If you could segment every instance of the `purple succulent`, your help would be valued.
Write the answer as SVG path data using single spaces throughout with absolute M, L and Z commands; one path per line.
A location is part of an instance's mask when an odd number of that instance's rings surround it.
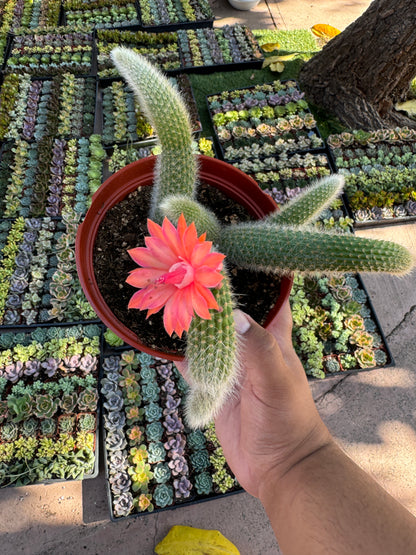
M 126 451 L 119 450 L 112 452 L 109 458 L 109 465 L 111 473 L 115 473 L 126 470 L 129 465 Z
M 26 231 L 23 235 L 23 240 L 27 243 L 32 243 L 36 242 L 37 238 L 37 233 L 34 231 Z
M 128 473 L 124 471 L 120 471 L 109 477 L 109 481 L 113 494 L 121 494 L 128 491 L 130 487 L 131 483 L 130 477 L 129 477 Z
M 61 359 L 57 358 L 50 357 L 45 361 L 41 363 L 41 367 L 42 367 L 45 374 L 50 378 L 54 376 L 58 369 L 60 364 L 61 364 Z
M 104 425 L 107 430 L 112 431 L 118 430 L 123 428 L 126 422 L 126 417 L 124 413 L 117 411 L 110 411 L 105 416 L 105 423 Z
M 177 409 L 180 404 L 181 400 L 179 399 L 175 400 L 171 395 L 168 395 L 165 403 L 165 407 L 163 411 L 163 415 L 168 415 L 174 413 Z
M 19 308 L 21 305 L 21 299 L 20 295 L 14 294 L 12 294 L 8 296 L 5 303 L 5 306 L 9 308 Z
M 168 462 L 168 465 L 171 470 L 173 476 L 177 476 L 183 474 L 187 474 L 189 470 L 188 465 L 185 458 L 181 455 L 175 455 L 175 457 Z
M 109 411 L 120 411 L 123 407 L 124 405 L 123 396 L 121 391 L 117 390 L 117 391 L 110 392 L 106 397 L 106 399 L 104 403 L 104 407 Z
M 80 361 L 79 370 L 85 375 L 94 372 L 97 366 L 98 361 L 96 357 L 95 357 L 90 354 L 83 355 Z
M 168 379 L 161 388 L 162 391 L 164 392 L 168 395 L 175 395 L 176 393 L 175 381 Z
M 10 283 L 10 287 L 9 290 L 11 293 L 22 294 L 27 287 L 28 287 L 28 283 L 27 280 L 23 279 L 11 279 Z
M 124 432 L 121 430 L 115 430 L 107 433 L 106 442 L 106 446 L 107 450 L 112 451 L 122 450 L 126 448 L 127 442 Z
M 101 394 L 106 397 L 111 393 L 115 392 L 118 390 L 118 386 L 116 382 L 106 379 L 108 378 L 103 378 L 101 381 Z
M 115 496 L 113 500 L 113 509 L 115 517 L 121 517 L 129 515 L 133 508 L 133 495 L 129 492 L 124 492 L 119 495 Z
M 40 230 L 42 226 L 42 221 L 36 218 L 33 218 L 31 219 L 26 220 L 26 228 L 31 230 L 36 231 Z
M 280 105 L 282 102 L 281 97 L 277 94 L 273 94 L 268 97 L 268 104 L 273 107 L 273 106 Z
M 106 373 L 117 372 L 118 372 L 120 365 L 120 360 L 118 356 L 109 356 L 111 357 L 106 357 L 103 362 L 103 369 L 104 369 Z M 106 379 L 110 379 L 109 375 Z
M 40 361 L 35 360 L 33 361 L 27 361 L 25 364 L 24 375 L 28 376 L 37 377 L 39 374 L 41 369 L 41 365 Z
M 23 367 L 23 363 L 19 361 L 16 362 L 16 363 L 8 365 L 5 366 L 4 371 L 4 377 L 6 377 L 10 382 L 15 383 L 19 380 L 19 378 L 23 376 L 24 369 Z
M 181 476 L 180 478 L 176 479 L 173 481 L 173 485 L 175 492 L 175 497 L 180 498 L 188 498 L 190 494 L 190 490 L 192 489 L 192 485 L 190 481 L 185 477 L 187 476 Z
M 186 441 L 185 437 L 180 434 L 176 434 L 175 436 L 170 438 L 164 445 L 165 449 L 170 452 L 170 456 L 174 457 L 174 454 L 182 455 L 184 454 Z
M 258 100 L 253 98 L 247 98 L 244 100 L 244 104 L 245 108 L 250 108 L 254 107 L 258 105 Z
M 181 419 L 180 418 L 176 413 L 173 413 L 169 415 L 166 415 L 163 425 L 166 429 L 167 434 L 171 435 L 183 431 L 184 427 L 184 426 Z
M 54 217 L 59 215 L 59 207 L 55 205 L 51 205 L 53 206 L 47 206 L 45 210 L 45 213 L 50 217 Z
M 15 258 L 15 262 L 17 266 L 24 268 L 28 268 L 30 266 L 31 258 L 29 254 L 24 252 L 19 252 Z
M 5 311 L 3 318 L 3 325 L 12 325 L 18 323 L 20 320 L 20 312 L 14 309 L 9 309 Z
M 157 370 L 158 374 L 164 379 L 166 380 L 169 379 L 172 373 L 172 366 L 173 365 L 169 364 L 158 365 Z

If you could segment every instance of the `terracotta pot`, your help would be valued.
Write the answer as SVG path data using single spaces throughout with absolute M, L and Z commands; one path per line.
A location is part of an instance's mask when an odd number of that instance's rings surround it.
M 79 227 L 76 239 L 76 264 L 81 285 L 87 298 L 101 321 L 129 345 L 153 356 L 175 360 L 182 360 L 183 356 L 154 350 L 141 343 L 140 339 L 133 332 L 117 319 L 102 297 L 95 278 L 93 263 L 93 252 L 95 240 L 101 223 L 109 210 L 140 186 L 151 186 L 153 182 L 153 173 L 156 157 L 152 156 L 131 163 L 108 178 L 94 194 L 91 205 L 83 222 Z M 270 196 L 263 192 L 253 179 L 231 165 L 213 158 L 200 155 L 199 175 L 202 181 L 216 188 L 239 203 L 255 218 L 259 219 L 276 209 L 276 204 Z M 270 324 L 289 295 L 292 287 L 292 278 L 282 277 L 281 293 L 277 302 L 269 313 L 265 322 L 266 327 Z

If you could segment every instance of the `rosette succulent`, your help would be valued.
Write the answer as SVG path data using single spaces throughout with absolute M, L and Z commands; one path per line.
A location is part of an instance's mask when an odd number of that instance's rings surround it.
M 39 418 L 51 418 L 57 412 L 58 408 L 58 400 L 51 395 L 47 394 L 38 395 L 35 399 L 33 411 L 35 415 Z
M 212 420 L 232 393 L 238 379 L 239 351 L 233 316 L 234 299 L 227 270 L 228 260 L 239 267 L 283 275 L 298 272 L 306 273 L 385 272 L 398 275 L 408 273 L 414 263 L 408 249 L 394 243 L 369 239 L 310 226 L 341 192 L 343 178 L 337 175 L 324 178 L 287 203 L 281 211 L 272 213 L 259 221 L 223 226 L 214 214 L 195 200 L 198 177 L 198 163 L 192 147 L 192 128 L 189 115 L 179 93 L 159 71 L 143 57 L 129 49 L 117 47 L 110 54 L 118 70 L 135 93 L 142 111 L 154 129 L 162 148 L 156 163 L 149 224 L 150 237 L 146 238 L 146 247 L 132 248 L 131 256 L 142 268 L 133 271 L 128 279 L 139 290 L 132 296 L 131 306 L 147 310 L 151 314 L 164 308 L 164 324 L 168 333 L 185 331 L 191 388 L 187 400 L 187 416 L 191 427 L 203 427 Z M 293 115 L 293 126 L 299 123 Z

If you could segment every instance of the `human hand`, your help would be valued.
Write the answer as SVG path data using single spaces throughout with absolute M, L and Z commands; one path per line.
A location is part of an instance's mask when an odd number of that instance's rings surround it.
M 287 301 L 267 331 L 240 310 L 235 311 L 236 327 L 242 338 L 242 368 L 240 382 L 236 392 L 227 402 L 215 420 L 217 436 L 222 446 L 227 462 L 243 488 L 253 495 L 260 498 L 263 485 L 267 486 L 270 477 L 274 481 L 285 474 L 292 466 L 330 441 L 330 436 L 316 409 L 302 365 L 293 348 L 291 335 L 292 321 L 289 303 Z M 186 375 L 186 363 L 177 363 L 179 370 Z

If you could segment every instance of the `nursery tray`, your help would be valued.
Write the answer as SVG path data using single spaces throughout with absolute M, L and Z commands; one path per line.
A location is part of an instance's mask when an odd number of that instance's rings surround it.
M 84 474 L 82 478 L 50 478 L 22 484 L 10 484 L 1 487 L 16 487 L 38 485 L 45 485 L 57 483 L 62 483 L 70 481 L 81 481 L 96 478 L 99 472 L 100 446 L 100 427 L 101 405 L 99 394 L 102 369 L 100 364 L 101 358 L 100 354 L 96 355 L 97 363 L 97 367 L 93 375 L 96 381 L 95 387 L 98 393 L 97 410 L 87 412 L 95 413 L 96 419 L 96 428 L 94 432 L 95 437 L 94 448 L 94 463 L 92 472 Z M 10 328 L 2 330 L 2 333 L 9 332 L 15 334 L 19 331 L 31 333 L 35 328 L 26 327 L 26 329 L 17 330 Z M 99 339 L 100 353 L 102 349 L 102 326 L 98 337 Z M 51 380 L 46 376 L 42 376 L 42 382 L 46 383 Z M 70 414 L 78 415 L 83 412 L 79 410 Z M 57 380 L 61 379 L 65 374 L 55 376 Z M 67 325 L 68 328 L 74 328 L 76 324 Z M 59 418 L 61 415 L 55 417 L 58 427 Z M 6 393 L 10 386 L 6 385 Z M 5 395 L 4 400 L 9 396 Z M 0 440 L 0 444 L 4 443 Z M 42 327 L 38 325 L 37 328 Z M 1 430 L 2 424 L 0 425 Z
M 200 20 L 192 21 L 187 20 L 185 21 L 169 23 L 150 25 L 143 24 L 141 13 L 141 9 L 140 4 L 138 0 L 135 1 L 139 22 L 139 29 L 148 32 L 159 32 L 157 33 L 175 31 L 181 29 L 185 29 L 212 28 L 215 19 L 214 15 L 210 18 Z M 166 0 L 160 0 L 163 2 Z
M 369 368 L 354 368 L 331 373 L 324 370 L 325 374 L 325 380 L 333 376 L 339 376 L 371 371 L 383 368 L 391 368 L 395 366 L 395 362 L 375 310 L 373 304 L 361 277 L 359 273 L 354 275 L 359 283 L 360 289 L 366 294 L 367 298 L 366 302 L 371 312 L 371 318 L 374 322 L 376 326 L 376 331 L 381 337 L 383 350 L 386 354 L 387 358 L 386 364 L 382 366 L 376 366 Z M 308 380 L 315 381 L 322 381 L 322 379 L 311 376 L 308 376 Z M 335 356 L 330 354 L 328 357 Z M 340 355 L 336 354 L 334 355 L 337 357 Z
M 410 216 L 398 217 L 375 219 L 363 221 L 357 221 L 352 210 L 349 202 L 348 195 L 344 193 L 343 195 L 345 204 L 349 215 L 354 221 L 354 228 L 361 229 L 367 229 L 379 227 L 384 226 L 392 226 L 409 223 L 416 222 L 416 215 Z
M 116 522 L 138 518 L 174 510 L 178 508 L 194 506 L 202 503 L 219 499 L 223 499 L 234 495 L 244 493 L 245 489 L 241 488 L 221 494 L 217 494 L 204 497 L 191 499 L 174 504 L 168 507 L 154 509 L 153 511 L 146 511 L 134 513 L 125 516 L 115 517 L 113 510 L 113 499 L 111 489 L 109 482 L 108 468 L 106 462 L 105 435 L 102 441 L 104 441 L 103 445 L 105 473 L 106 494 L 109 510 L 109 517 L 112 522 Z
M 135 512 L 125 516 L 115 516 L 113 508 L 113 500 L 114 496 L 109 481 L 109 466 L 107 463 L 107 458 L 109 451 L 106 446 L 106 438 L 107 434 L 104 423 L 105 420 L 104 415 L 106 411 L 103 405 L 102 432 L 103 442 L 104 467 L 106 482 L 106 488 L 111 521 L 118 521 L 126 518 L 130 519 L 149 514 L 174 509 L 180 507 L 189 506 L 201 502 L 217 499 L 245 491 L 240 486 L 236 485 L 231 489 L 225 493 L 212 493 L 208 495 L 198 495 L 195 491 L 195 486 L 191 489 L 191 493 L 188 498 L 180 500 L 176 500 L 169 506 L 156 508 L 152 511 Z M 195 474 L 190 461 L 190 456 L 194 451 L 189 446 L 185 456 L 188 466 L 188 471 L 185 475 L 192 481 Z M 112 355 L 120 356 L 123 352 L 130 351 L 139 352 L 129 347 L 108 350 L 106 355 L 102 355 L 102 361 Z M 180 434 L 186 436 L 192 431 L 185 425 Z M 165 439 L 159 439 L 163 443 L 168 437 L 173 438 L 176 434 L 164 435 Z M 141 492 L 133 492 L 131 487 L 127 490 L 135 496 L 139 496 Z M 171 486 L 176 476 L 172 475 L 167 482 Z M 212 464 L 203 471 L 211 474 L 212 468 Z M 140 443 L 148 446 L 150 442 L 144 438 Z M 212 447 L 206 445 L 204 448 L 210 453 L 212 452 Z M 155 487 L 159 484 L 154 481 L 151 484 L 151 488 Z M 104 405 L 105 398 L 101 393 L 101 400 Z M 123 450 L 128 452 L 129 448 L 128 442 L 127 445 Z M 180 411 L 180 417 L 183 418 L 183 407 Z M 158 382 L 163 384 L 163 378 L 159 378 Z M 183 394 L 178 391 L 178 395 L 183 399 Z M 168 462 L 169 458 L 167 455 L 164 462 Z M 142 418 L 141 425 L 146 421 Z M 129 426 L 124 426 L 125 431 Z M 158 360 L 153 359 L 155 363 Z M 144 403 L 139 406 L 145 406 Z M 125 408 L 120 410 L 124 412 Z M 149 463 L 153 465 L 158 463 Z M 136 371 L 140 373 L 140 369 Z M 127 468 L 123 469 L 127 472 Z
M 364 221 L 359 221 L 354 217 L 354 213 L 350 205 L 348 196 L 345 192 L 342 196 L 349 216 L 354 222 L 354 228 L 361 229 L 367 229 L 385 226 L 392 226 L 416 222 L 416 215 L 400 217 L 399 216 L 387 218 L 376 219 L 372 219 Z M 334 156 L 331 147 L 327 146 L 328 157 L 334 173 L 338 173 L 338 168 L 336 164 Z
M 261 69 L 264 59 L 259 59 L 243 62 L 236 62 L 224 64 L 217 64 L 197 66 L 185 66 L 182 61 L 181 73 L 204 74 L 208 74 L 216 72 L 222 72 L 242 70 L 251 69 Z
M 141 17 L 139 13 L 140 25 L 138 29 L 149 32 L 169 32 L 178 30 L 182 29 L 185 30 L 190 29 L 213 28 L 214 18 L 210 19 L 194 21 L 189 21 L 174 23 L 168 23 L 161 25 L 143 25 L 141 22 Z
M 104 112 L 102 108 L 102 102 L 104 89 L 111 85 L 111 83 L 118 82 L 125 83 L 121 77 L 102 79 L 97 80 L 96 108 L 95 113 L 94 133 L 103 135 L 104 125 Z M 197 136 L 202 132 L 202 127 L 200 123 L 198 109 L 190 81 L 188 82 L 187 95 L 181 94 L 185 101 L 191 114 L 191 122 L 193 125 L 193 135 Z M 103 147 L 107 150 L 115 145 L 123 147 L 135 144 L 138 147 L 154 146 L 158 140 L 154 133 L 144 138 L 137 137 L 137 138 L 132 137 L 128 140 L 119 141 L 103 142 Z M 175 75 L 169 74 L 170 77 L 175 77 Z M 183 89 L 179 88 L 180 92 L 183 93 Z M 188 79 L 187 75 L 181 74 Z M 176 72 L 176 76 L 181 75 Z M 192 117 L 194 115 L 197 117 Z

